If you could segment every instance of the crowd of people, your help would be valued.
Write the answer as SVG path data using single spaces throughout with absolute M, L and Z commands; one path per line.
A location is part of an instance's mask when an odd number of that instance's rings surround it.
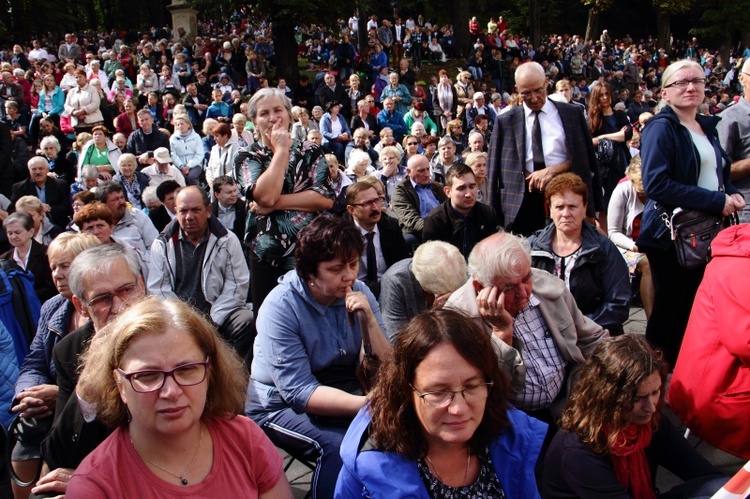
M 656 497 L 657 464 L 686 480 L 670 497 L 691 497 L 716 491 L 727 479 L 688 445 L 663 413 L 672 370 L 679 416 L 711 444 L 750 459 L 741 409 L 700 394 L 701 377 L 690 374 L 682 355 L 699 356 L 698 318 L 741 303 L 736 292 L 708 307 L 729 260 L 747 255 L 725 240 L 730 231 L 745 245 L 744 225 L 719 233 L 715 262 L 684 269 L 671 238 L 670 216 L 682 209 L 749 221 L 744 199 L 750 174 L 750 49 L 724 62 L 695 39 L 658 50 L 653 39 L 549 35 L 538 48 L 511 31 L 503 18 L 467 22 L 474 44 L 467 55 L 457 47 L 453 29 L 420 16 L 339 20 L 334 27 L 298 26 L 298 54 L 310 71 L 294 86 L 278 73 L 270 25 L 239 13 L 224 24 L 201 23 L 199 36 L 163 29 L 132 35 L 67 33 L 58 45 L 47 37 L 0 51 L 0 218 L 4 221 L 0 252 L 15 270 L 33 276 L 38 319 L 36 335 L 8 356 L 7 403 L 16 416 L 12 462 L 14 497 L 54 493 L 80 497 L 235 494 L 271 498 L 292 497 L 278 448 L 312 467 L 311 497 L 602 497 Z M 729 324 L 715 333 L 722 373 L 710 387 L 721 397 L 741 392 L 748 352 Z M 633 303 L 642 304 L 648 320 L 645 338 L 622 332 Z M 365 354 L 382 360 L 372 392 L 357 371 Z M 716 434 L 706 418 L 722 420 L 738 435 Z M 4 323 L 0 343 L 12 337 Z M 747 321 L 733 309 L 736 325 Z

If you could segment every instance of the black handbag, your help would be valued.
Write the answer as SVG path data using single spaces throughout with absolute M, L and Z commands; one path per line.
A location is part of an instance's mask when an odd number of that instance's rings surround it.
M 678 263 L 681 267 L 691 270 L 703 268 L 711 260 L 710 247 L 713 240 L 723 227 L 738 223 L 738 217 L 736 213 L 724 219 L 721 215 L 714 215 L 698 210 L 684 210 L 680 208 L 676 208 L 669 217 L 662 217 L 670 230 L 672 239 L 675 245 Z

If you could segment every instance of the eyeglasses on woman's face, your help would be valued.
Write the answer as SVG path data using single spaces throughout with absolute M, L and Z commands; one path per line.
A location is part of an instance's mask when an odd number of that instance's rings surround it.
M 184 387 L 197 385 L 203 382 L 206 377 L 207 370 L 210 364 L 210 360 L 208 357 L 206 361 L 186 364 L 176 367 L 170 371 L 154 370 L 146 370 L 127 373 L 118 367 L 118 372 L 129 381 L 133 390 L 139 393 L 148 393 L 160 390 L 163 386 L 167 377 L 171 377 L 178 385 Z
M 425 404 L 433 408 L 438 409 L 447 407 L 453 403 L 455 395 L 460 393 L 468 404 L 479 402 L 487 399 L 490 389 L 494 384 L 494 382 L 488 382 L 467 386 L 461 390 L 455 391 L 435 391 L 422 393 L 410 384 L 412 390 L 420 397 Z

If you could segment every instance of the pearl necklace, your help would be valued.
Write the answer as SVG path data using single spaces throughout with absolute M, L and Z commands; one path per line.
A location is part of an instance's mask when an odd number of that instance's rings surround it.
M 436 467 L 428 455 L 424 455 L 426 460 L 432 468 L 436 475 L 436 476 L 442 483 L 447 485 L 445 481 L 442 478 Z M 468 473 L 469 472 L 471 455 L 467 450 L 467 462 L 463 484 L 463 487 L 466 487 L 467 483 Z
M 203 437 L 203 429 L 201 426 L 201 431 L 199 443 L 192 458 L 187 466 L 182 473 L 178 475 L 173 473 L 159 465 L 143 457 L 135 446 L 132 440 L 132 436 L 130 439 L 131 444 L 138 455 L 142 459 L 147 463 L 152 465 L 170 475 L 174 477 L 179 479 L 182 485 L 184 486 L 188 485 L 188 481 L 185 477 L 185 475 L 192 465 L 201 446 Z

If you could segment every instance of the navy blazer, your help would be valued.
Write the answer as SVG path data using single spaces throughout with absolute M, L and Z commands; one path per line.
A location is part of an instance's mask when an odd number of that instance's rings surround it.
M 518 106 L 510 111 L 499 115 L 492 133 L 488 157 L 488 203 L 496 207 L 496 211 L 504 215 L 504 223 L 507 227 L 513 223 L 521 205 L 526 189 L 525 174 L 526 152 L 526 132 L 523 106 Z M 557 107 L 565 133 L 568 156 L 572 164 L 572 172 L 578 174 L 586 183 L 589 191 L 588 216 L 594 216 L 595 212 L 603 209 L 603 200 L 594 147 L 589 129 L 582 108 L 576 105 L 551 101 Z

